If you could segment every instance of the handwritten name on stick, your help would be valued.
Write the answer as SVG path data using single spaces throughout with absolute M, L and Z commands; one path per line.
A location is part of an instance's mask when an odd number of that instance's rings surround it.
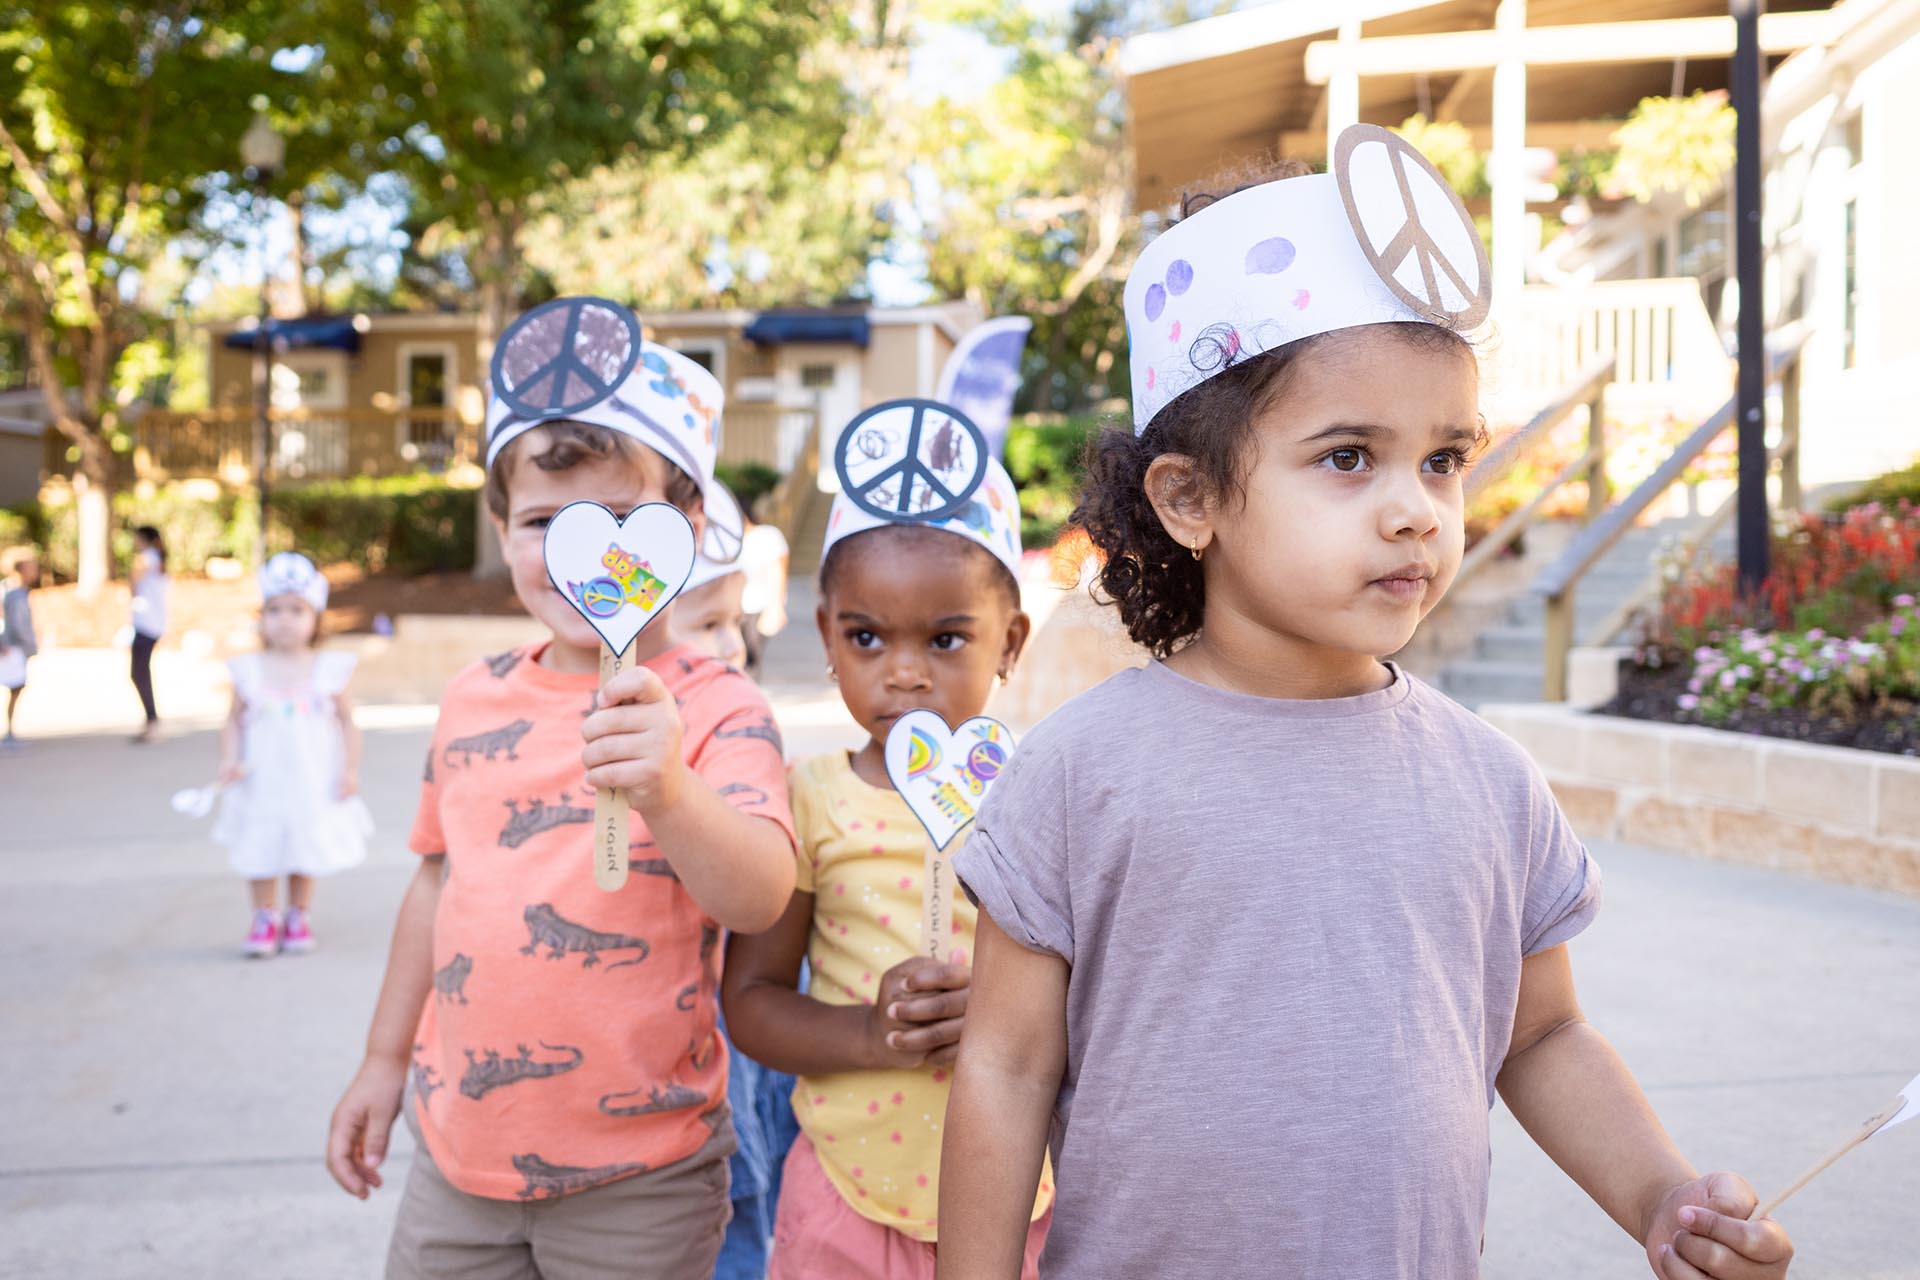
M 1849 1152 L 1877 1134 L 1887 1131 L 1920 1115 L 1920 1076 L 1915 1076 L 1892 1102 L 1865 1120 L 1848 1139 L 1756 1210 L 1752 1216 L 1755 1221 L 1770 1216 L 1786 1200 Z
M 624 668 L 638 633 L 663 614 L 685 585 L 693 568 L 696 541 L 692 524 L 679 509 L 664 503 L 643 504 L 621 519 L 600 503 L 584 501 L 563 506 L 548 522 L 543 545 L 546 571 L 554 586 L 600 636 L 606 646 L 601 656 L 600 683 L 602 688 Z M 600 789 L 595 795 L 594 879 L 601 890 L 619 890 L 628 877 L 628 803 L 624 792 Z
M 923 952 L 943 963 L 951 955 L 953 888 L 950 856 L 945 852 L 959 832 L 972 822 L 983 800 L 1008 763 L 1014 746 L 1013 735 L 1004 724 L 987 717 L 975 717 L 953 729 L 936 712 L 918 708 L 897 719 L 883 748 L 888 776 L 931 839 L 923 874 Z

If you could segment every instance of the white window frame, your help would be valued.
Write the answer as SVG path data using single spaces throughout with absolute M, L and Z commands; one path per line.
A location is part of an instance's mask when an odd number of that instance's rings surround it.
M 665 344 L 674 351 L 689 355 L 696 354 L 709 356 L 711 361 L 711 372 L 725 392 L 729 385 L 726 374 L 727 356 L 727 340 L 720 337 L 669 338 Z
M 308 400 L 303 395 L 297 406 L 283 406 L 276 404 L 276 408 L 291 407 L 307 411 L 332 412 L 345 410 L 348 405 L 348 382 L 350 373 L 347 354 L 341 351 L 306 349 L 286 352 L 275 356 L 272 363 L 293 373 L 297 379 L 308 372 L 324 371 L 329 374 L 330 389 L 328 395 L 320 399 Z
M 410 363 L 415 356 L 444 356 L 446 373 L 446 413 L 456 413 L 460 386 L 459 345 L 452 341 L 432 340 L 428 341 L 406 341 L 399 344 L 396 359 L 395 402 L 397 406 L 394 422 L 396 456 L 406 461 L 404 451 L 409 442 L 407 427 L 411 401 Z M 457 444 L 457 439 L 449 441 L 450 445 Z

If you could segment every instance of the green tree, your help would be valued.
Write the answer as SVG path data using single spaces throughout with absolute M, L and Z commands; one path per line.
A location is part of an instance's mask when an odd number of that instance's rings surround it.
M 920 205 L 928 279 L 938 293 L 971 297 L 992 314 L 1027 314 L 1035 320 L 1024 399 L 1031 408 L 1072 409 L 1099 401 L 1125 387 L 1125 333 L 1118 296 L 1141 243 L 1131 205 L 1130 154 L 1124 142 L 1117 64 L 1124 5 L 1086 3 L 1059 17 L 981 0 L 955 0 L 939 11 L 948 20 L 980 31 L 1009 58 L 1008 74 L 970 102 L 936 103 L 926 112 L 919 148 L 938 193 Z
M 329 35 L 360 55 L 342 60 L 328 50 L 345 98 L 362 117 L 354 131 L 367 140 L 359 161 L 370 171 L 389 169 L 409 178 L 419 228 L 442 254 L 458 253 L 478 295 L 486 339 L 497 333 L 531 278 L 521 251 L 522 231 L 549 198 L 571 180 L 628 157 L 689 156 L 751 109 L 768 83 L 786 76 L 828 9 L 823 0 L 762 4 L 754 0 L 474 0 L 458 5 L 410 0 L 382 5 L 369 22 L 363 2 L 332 0 Z
M 882 208 L 889 188 L 874 132 L 886 105 L 857 95 L 845 72 L 850 58 L 873 45 L 851 12 L 824 28 L 820 40 L 785 74 L 769 78 L 759 100 L 692 157 L 664 151 L 621 160 L 582 176 L 547 197 L 522 236 L 525 260 L 558 293 L 590 292 L 615 297 L 644 310 L 723 306 L 757 307 L 858 296 L 889 232 Z
M 0 269 L 5 272 L 7 321 L 24 335 L 28 364 L 44 395 L 52 423 L 74 448 L 80 505 L 79 579 L 84 590 L 96 589 L 109 577 L 108 515 L 118 453 L 130 446 L 121 416 L 129 396 L 119 394 L 150 371 L 151 348 L 134 345 L 155 327 L 149 281 L 171 238 L 186 229 L 215 186 L 208 177 L 237 166 L 237 139 L 251 118 L 253 100 L 285 78 L 264 54 L 282 17 L 268 1 L 187 5 L 0 0 L 0 166 L 6 173 L 5 201 L 0 203 Z M 132 349 L 134 361 L 123 377 L 120 366 Z

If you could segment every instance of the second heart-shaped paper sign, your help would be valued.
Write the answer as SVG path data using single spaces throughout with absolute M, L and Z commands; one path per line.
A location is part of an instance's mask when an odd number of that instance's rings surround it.
M 563 506 L 550 520 L 544 535 L 545 566 L 552 583 L 597 631 L 615 655 L 623 655 L 641 630 L 663 613 L 691 575 L 695 554 L 695 536 L 691 523 L 681 511 L 666 503 L 649 503 L 636 508 L 623 520 L 598 502 L 580 501 Z
M 883 751 L 889 779 L 927 831 L 937 849 L 944 849 L 973 818 L 986 794 L 1006 766 L 1014 746 L 1013 734 L 1004 724 L 987 717 L 975 717 L 953 729 L 934 711 L 919 708 L 900 717 L 890 730 Z

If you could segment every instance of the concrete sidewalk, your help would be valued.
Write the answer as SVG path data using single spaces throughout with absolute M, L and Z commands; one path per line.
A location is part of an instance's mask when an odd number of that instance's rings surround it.
M 0 1105 L 0 1276 L 168 1277 L 255 1274 L 293 1279 L 377 1275 L 408 1155 L 402 1133 L 384 1192 L 362 1205 L 335 1190 L 319 1163 L 328 1112 L 357 1063 L 409 857 L 403 848 L 430 713 L 395 710 L 369 716 L 366 791 L 382 830 L 368 865 L 322 887 L 316 907 L 322 950 L 310 957 L 247 964 L 236 957 L 247 901 L 204 829 L 167 811 L 169 791 L 205 780 L 216 752 L 211 733 L 188 734 L 144 750 L 115 737 L 66 737 L 0 759 L 0 1004 L 12 1066 Z M 1741 1168 L 1767 1193 L 1825 1150 L 1920 1067 L 1920 903 L 1754 871 L 1610 847 L 1599 851 L 1609 876 L 1608 909 L 1575 949 L 1585 1006 L 1638 1072 L 1683 1146 L 1701 1166 Z M 1795 1276 L 1853 1280 L 1920 1279 L 1920 1125 L 1864 1147 L 1799 1196 L 1783 1214 L 1801 1246 Z M 1541 1157 L 1502 1110 L 1494 1118 L 1495 1173 L 1485 1275 L 1496 1280 L 1645 1276 L 1635 1247 Z M 788 667 L 778 707 L 794 752 L 819 751 L 857 738 L 834 699 L 800 687 L 805 658 Z

